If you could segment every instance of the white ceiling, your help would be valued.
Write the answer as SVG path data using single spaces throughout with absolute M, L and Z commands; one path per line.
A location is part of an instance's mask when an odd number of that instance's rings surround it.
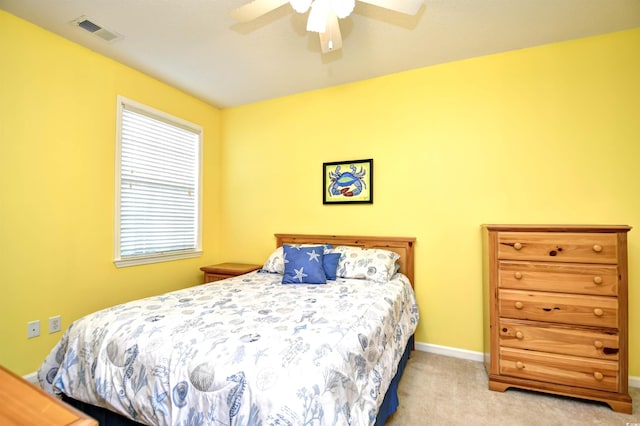
M 343 49 L 322 55 L 317 34 L 305 32 L 306 15 L 296 14 L 288 4 L 250 23 L 237 24 L 227 13 L 251 0 L 0 0 L 0 8 L 55 33 L 157 78 L 218 107 L 230 107 L 456 60 L 611 32 L 640 27 L 640 0 L 427 0 L 416 16 L 408 16 L 359 2 L 351 16 L 340 21 Z M 122 39 L 110 44 L 69 23 L 83 15 L 110 31 L 123 35 Z

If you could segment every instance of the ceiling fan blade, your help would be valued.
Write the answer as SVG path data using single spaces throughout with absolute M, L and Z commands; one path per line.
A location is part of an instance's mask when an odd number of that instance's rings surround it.
M 239 22 L 247 22 L 257 18 L 290 2 L 287 0 L 255 0 L 249 3 L 231 11 L 230 16 Z
M 342 41 L 340 29 L 338 19 L 334 12 L 328 12 L 326 18 L 326 28 L 325 32 L 319 34 L 320 41 L 321 47 L 323 53 L 327 53 L 338 50 L 342 49 Z
M 361 2 L 388 9 L 410 15 L 415 15 L 423 4 L 425 0 L 360 0 Z

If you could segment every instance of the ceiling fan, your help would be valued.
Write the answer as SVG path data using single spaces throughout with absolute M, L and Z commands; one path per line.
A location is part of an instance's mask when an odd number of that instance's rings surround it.
M 289 2 L 297 13 L 305 13 L 310 9 L 307 25 L 307 31 L 319 33 L 321 48 L 323 53 L 334 51 L 342 48 L 342 40 L 338 20 L 348 17 L 355 7 L 355 0 L 253 0 L 253 1 L 230 12 L 231 17 L 241 23 L 248 22 L 284 5 Z M 415 15 L 425 0 L 357 0 L 365 3 L 410 15 Z

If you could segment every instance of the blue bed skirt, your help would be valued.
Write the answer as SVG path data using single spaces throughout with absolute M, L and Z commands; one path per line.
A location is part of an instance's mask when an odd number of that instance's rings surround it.
M 403 355 L 399 363 L 397 372 L 391 382 L 381 406 L 376 419 L 375 426 L 383 426 L 389 416 L 396 412 L 399 404 L 398 391 L 399 383 L 409 359 L 412 350 L 414 346 L 414 338 L 413 334 L 410 338 Z
M 391 383 L 380 408 L 376 419 L 375 426 L 382 426 L 390 415 L 396 412 L 399 404 L 398 393 L 398 385 L 408 361 L 411 351 L 414 346 L 414 336 L 412 335 L 409 340 L 398 366 L 398 370 Z M 63 394 L 62 397 L 65 402 L 80 410 L 98 421 L 100 426 L 139 426 L 140 423 L 133 421 L 106 409 L 82 402 L 70 398 Z

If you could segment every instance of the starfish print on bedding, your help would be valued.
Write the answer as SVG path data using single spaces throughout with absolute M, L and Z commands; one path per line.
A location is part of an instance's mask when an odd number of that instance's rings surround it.
M 295 273 L 295 279 L 298 279 L 301 283 L 303 280 L 303 278 L 308 276 L 308 274 L 305 274 L 304 271 L 304 267 L 299 268 L 301 269 L 294 269 Z
M 147 396 L 153 409 L 153 412 L 156 417 L 158 417 L 158 412 L 162 413 L 165 419 L 169 414 L 166 406 L 163 402 L 167 396 L 167 392 L 160 392 L 156 384 L 154 387 L 154 396 Z
M 311 250 L 313 251 L 307 253 L 307 254 L 309 257 L 309 261 L 315 261 L 319 263 L 319 259 L 320 255 L 318 252 L 317 254 L 315 250 Z

